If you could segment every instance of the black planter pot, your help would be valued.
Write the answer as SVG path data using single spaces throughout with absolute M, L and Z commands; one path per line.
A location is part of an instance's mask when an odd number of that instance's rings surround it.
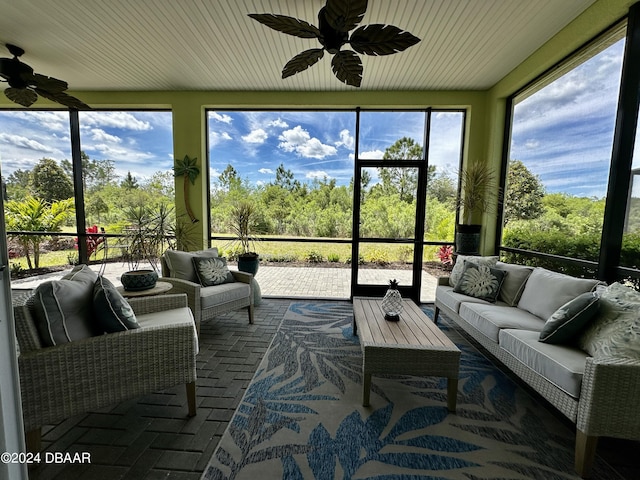
M 126 272 L 121 275 L 120 280 L 125 291 L 141 291 L 153 288 L 156 284 L 159 275 L 153 270 L 134 270 Z
M 481 225 L 473 224 L 458 224 L 456 230 L 456 254 L 467 255 L 479 255 L 480 237 Z
M 240 255 L 238 258 L 238 270 L 243 272 L 250 273 L 255 276 L 258 270 L 259 266 L 259 256 L 255 255 Z

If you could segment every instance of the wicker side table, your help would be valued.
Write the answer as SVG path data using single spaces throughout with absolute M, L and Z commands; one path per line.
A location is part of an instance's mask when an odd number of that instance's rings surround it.
M 353 330 L 360 338 L 363 354 L 363 406 L 369 406 L 371 379 L 372 374 L 393 374 L 446 377 L 448 381 L 447 394 L 447 406 L 449 411 L 455 412 L 459 369 L 460 350 L 454 344 L 421 310 L 413 301 L 403 299 L 403 311 L 398 322 L 385 321 L 380 298 L 353 297 Z

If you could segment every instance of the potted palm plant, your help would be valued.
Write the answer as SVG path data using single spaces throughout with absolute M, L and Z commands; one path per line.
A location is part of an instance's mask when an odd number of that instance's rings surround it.
M 234 205 L 231 212 L 231 231 L 235 235 L 235 239 L 231 242 L 237 251 L 238 270 L 256 275 L 259 265 L 259 256 L 254 250 L 254 244 L 258 239 L 252 235 L 257 223 L 257 211 L 254 203 L 248 200 L 241 200 Z
M 461 192 L 457 205 L 461 221 L 456 227 L 456 254 L 475 255 L 479 254 L 481 224 L 474 222 L 481 214 L 490 212 L 494 207 L 499 191 L 497 183 L 497 177 L 493 168 L 484 162 L 477 160 L 468 163 L 467 168 L 460 172 Z

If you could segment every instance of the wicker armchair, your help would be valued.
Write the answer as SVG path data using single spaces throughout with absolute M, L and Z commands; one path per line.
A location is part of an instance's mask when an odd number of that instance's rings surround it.
M 173 287 L 171 292 L 187 294 L 189 306 L 193 312 L 198 334 L 200 330 L 200 323 L 225 313 L 237 310 L 241 308 L 247 308 L 249 324 L 253 324 L 254 309 L 253 274 L 237 271 L 231 271 L 236 283 L 202 287 L 199 283 L 181 278 L 177 278 L 171 271 L 165 255 L 160 258 L 161 263 L 162 281 L 171 283 Z M 217 249 L 211 249 L 217 256 Z
M 194 330 L 193 317 L 187 306 L 186 295 L 163 295 L 163 296 L 129 299 L 141 328 L 97 336 L 51 347 L 42 346 L 30 309 L 25 305 L 14 305 L 14 314 L 20 351 L 19 368 L 24 423 L 29 451 L 35 452 L 40 449 L 41 426 L 58 422 L 66 418 L 180 384 L 186 384 L 189 417 L 196 414 L 195 394 L 197 339 Z

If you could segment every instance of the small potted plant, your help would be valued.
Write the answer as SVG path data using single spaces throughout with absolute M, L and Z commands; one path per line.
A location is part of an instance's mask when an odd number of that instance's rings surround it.
M 234 205 L 231 212 L 231 230 L 236 238 L 231 242 L 237 252 L 238 270 L 256 275 L 259 265 L 259 256 L 254 250 L 253 246 L 258 239 L 252 235 L 257 223 L 257 211 L 254 203 L 248 200 L 241 200 Z
M 461 190 L 461 195 L 458 200 L 457 205 L 461 221 L 456 227 L 456 254 L 471 255 L 479 254 L 481 224 L 473 222 L 479 215 L 492 211 L 499 191 L 496 174 L 492 167 L 483 162 L 476 160 L 469 163 L 465 169 L 460 172 Z

